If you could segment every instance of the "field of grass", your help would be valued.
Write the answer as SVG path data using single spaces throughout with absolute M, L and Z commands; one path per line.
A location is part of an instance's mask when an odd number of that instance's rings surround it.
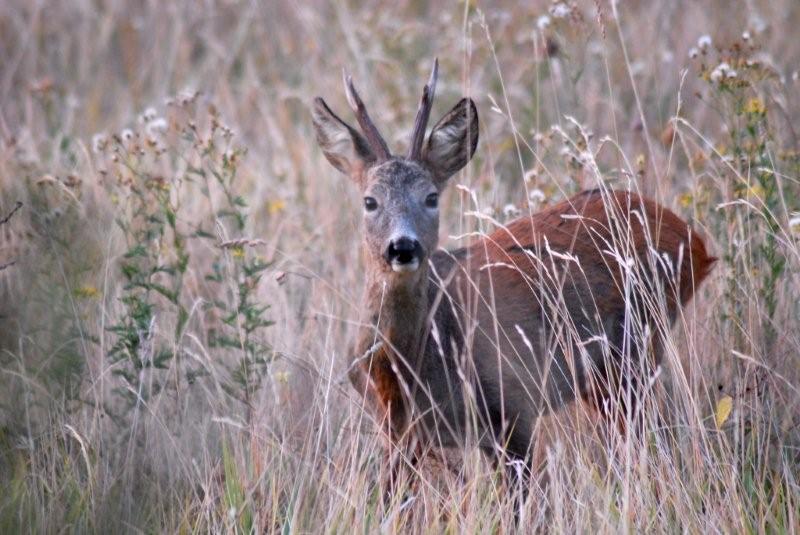
M 796 129 L 800 123 L 800 4 L 795 0 L 612 1 L 324 2 L 4 0 L 0 13 L 0 532 L 261 532 L 308 533 L 553 531 L 558 532 L 800 532 L 800 150 Z M 442 247 L 453 248 L 469 241 L 464 237 L 599 185 L 642 191 L 686 218 L 720 261 L 668 334 L 664 365 L 648 393 L 660 414 L 641 438 L 602 432 L 578 406 L 543 418 L 540 442 L 542 473 L 518 511 L 499 472 L 475 448 L 463 448 L 452 470 L 426 465 L 387 501 L 381 495 L 385 451 L 374 421 L 345 378 L 356 331 L 363 276 L 359 192 L 326 162 L 314 140 L 309 107 L 316 94 L 351 121 L 340 80 L 347 67 L 390 146 L 403 152 L 433 56 L 441 61 L 434 120 L 465 94 L 477 101 L 481 123 L 479 152 L 442 197 Z

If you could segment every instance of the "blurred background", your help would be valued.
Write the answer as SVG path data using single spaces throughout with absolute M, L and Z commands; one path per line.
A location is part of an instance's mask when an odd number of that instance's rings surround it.
M 434 57 L 441 62 L 432 122 L 466 94 L 477 102 L 481 124 L 478 154 L 443 197 L 442 247 L 457 247 L 466 232 L 492 228 L 465 212 L 480 211 L 502 222 L 601 183 L 644 192 L 685 217 L 721 261 L 676 328 L 663 381 L 688 444 L 635 473 L 619 468 L 589 475 L 593 458 L 574 442 L 553 450 L 552 463 L 570 455 L 577 468 L 556 480 L 551 494 L 567 501 L 566 509 L 531 514 L 532 526 L 648 529 L 652 522 L 671 521 L 690 531 L 712 522 L 721 530 L 798 528 L 800 296 L 800 157 L 797 137 L 800 4 L 794 0 L 429 2 L 7 1 L 0 8 L 0 221 L 22 204 L 0 227 L 0 462 L 0 528 L 54 531 L 61 529 L 231 530 L 375 529 L 385 512 L 375 494 L 380 445 L 344 378 L 362 287 L 359 191 L 325 161 L 314 141 L 308 106 L 317 94 L 352 124 L 341 82 L 342 68 L 349 70 L 374 119 L 395 152 L 404 153 L 419 98 Z M 481 530 L 513 525 L 512 505 L 494 509 L 490 467 L 470 485 L 417 501 L 413 519 L 389 516 L 388 528 Z M 598 518 L 574 504 L 584 501 L 605 512 Z M 658 497 L 682 487 L 663 507 Z M 668 490 L 646 486 L 660 477 Z

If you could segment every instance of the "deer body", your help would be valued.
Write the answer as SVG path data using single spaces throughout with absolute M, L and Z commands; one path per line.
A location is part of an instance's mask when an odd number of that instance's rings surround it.
M 351 377 L 355 386 L 385 418 L 394 441 L 403 436 L 412 422 L 412 407 L 418 418 L 416 432 L 424 434 L 427 442 L 446 447 L 458 445 L 467 431 L 470 401 L 478 407 L 483 428 L 477 430 L 486 450 L 502 443 L 507 451 L 522 458 L 529 447 L 534 424 L 539 415 L 558 408 L 578 397 L 599 405 L 619 386 L 605 376 L 592 381 L 592 372 L 605 373 L 608 359 L 620 359 L 626 341 L 624 280 L 614 259 L 601 257 L 596 244 L 613 240 L 602 193 L 588 191 L 542 212 L 518 220 L 461 250 L 433 253 L 429 266 L 412 287 L 370 284 L 365 310 L 377 329 L 365 329 L 355 355 L 362 356 L 382 340 L 378 350 L 354 365 Z M 686 303 L 713 263 L 700 239 L 689 235 L 688 226 L 670 211 L 633 193 L 614 192 L 611 198 L 617 209 L 646 213 L 651 235 L 636 231 L 629 236 L 639 259 L 647 258 L 651 243 L 657 252 L 677 261 L 686 247 L 675 277 L 679 287 L 666 289 L 668 317 L 673 321 L 679 305 Z M 560 339 L 554 332 L 559 322 L 572 332 Z M 551 252 L 572 255 L 578 260 L 569 262 L 546 251 L 545 242 Z M 474 398 L 465 400 L 465 378 Z M 658 355 L 634 355 L 653 359 L 652 366 L 658 365 Z M 627 215 L 626 220 L 639 226 L 639 218 Z
M 425 129 L 435 86 L 437 65 L 426 85 L 407 157 L 392 157 L 349 80 L 345 79 L 348 100 L 355 111 L 363 136 L 334 115 L 320 98 L 315 102 L 314 121 L 320 146 L 333 166 L 352 177 L 364 193 L 367 272 L 362 324 L 350 369 L 350 379 L 385 427 L 391 441 L 398 443 L 411 437 L 431 446 L 456 446 L 475 435 L 483 449 L 525 459 L 530 451 L 534 425 L 540 415 L 581 397 L 608 415 L 608 405 L 620 400 L 620 388 L 637 384 L 659 360 L 659 333 L 664 333 L 714 263 L 703 243 L 678 216 L 654 202 L 631 192 L 595 191 L 583 193 L 543 211 L 520 218 L 464 248 L 450 252 L 438 250 L 438 195 L 450 176 L 466 165 L 477 147 L 478 123 L 474 102 L 465 98 L 435 125 L 425 143 Z

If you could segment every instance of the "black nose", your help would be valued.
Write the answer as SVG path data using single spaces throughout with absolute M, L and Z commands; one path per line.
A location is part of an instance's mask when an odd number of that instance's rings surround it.
M 422 249 L 420 243 L 415 239 L 407 237 L 401 237 L 390 241 L 385 254 L 387 262 L 401 264 L 409 264 L 420 258 Z

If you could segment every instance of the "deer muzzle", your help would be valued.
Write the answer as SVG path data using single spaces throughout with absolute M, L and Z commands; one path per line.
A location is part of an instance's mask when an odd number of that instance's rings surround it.
M 384 253 L 384 258 L 394 272 L 412 272 L 418 269 L 424 256 L 424 252 L 422 247 L 418 240 L 414 237 L 408 236 L 401 236 L 391 239 L 388 243 Z

